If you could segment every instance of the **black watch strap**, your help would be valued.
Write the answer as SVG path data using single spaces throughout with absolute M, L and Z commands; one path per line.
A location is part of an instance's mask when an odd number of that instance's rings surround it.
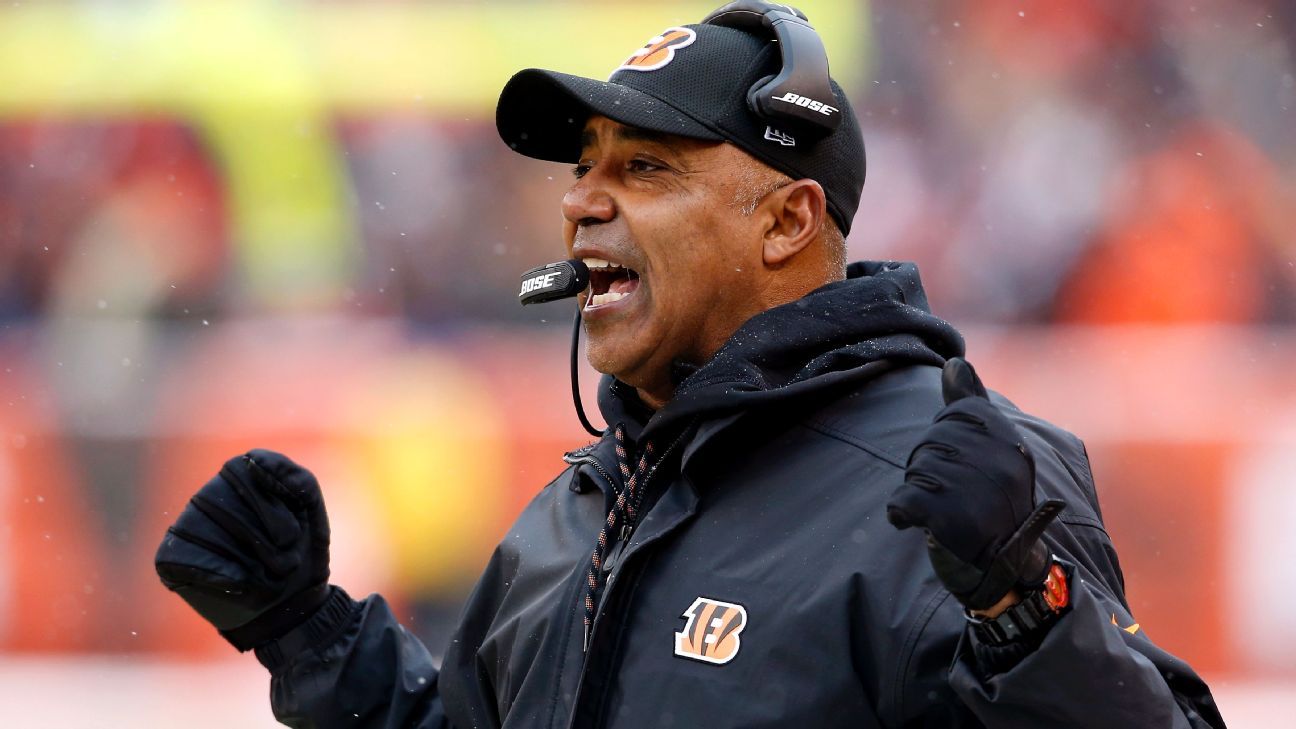
M 1054 560 L 1043 585 L 1027 591 L 1022 600 L 994 618 L 984 618 L 965 612 L 966 617 L 977 640 L 985 645 L 996 647 L 1039 639 L 1069 608 L 1069 589 L 1066 572 L 1060 563 Z

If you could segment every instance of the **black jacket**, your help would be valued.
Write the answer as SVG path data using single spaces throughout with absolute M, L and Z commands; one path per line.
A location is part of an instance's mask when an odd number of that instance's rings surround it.
M 1005 672 L 992 674 L 993 657 L 972 648 L 960 607 L 933 576 L 920 531 L 897 532 L 886 520 L 885 504 L 902 479 L 908 454 L 941 405 L 940 364 L 964 351 L 958 332 L 931 314 L 912 264 L 854 264 L 847 279 L 751 319 L 704 367 L 682 367 L 676 397 L 656 414 L 645 410 L 628 387 L 605 378 L 599 404 L 608 423 L 624 423 L 635 446 L 650 442 L 667 455 L 647 484 L 643 516 L 637 528 L 608 552 L 609 577 L 586 652 L 582 603 L 591 550 L 621 482 L 611 436 L 565 456 L 569 466 L 533 499 L 499 546 L 468 603 L 439 673 L 420 642 L 399 624 L 379 595 L 357 603 L 337 589 L 324 611 L 279 643 L 257 652 L 271 672 L 275 716 L 290 726 L 510 728 L 618 727 L 1223 727 L 1207 688 L 1189 666 L 1155 646 L 1129 613 L 1117 558 L 1103 526 L 1084 448 L 1080 440 L 997 399 L 1023 432 L 1037 463 L 1037 498 L 1060 497 L 1069 505 L 1045 538 L 1071 570 L 1073 608 L 1050 631 L 1041 645 Z

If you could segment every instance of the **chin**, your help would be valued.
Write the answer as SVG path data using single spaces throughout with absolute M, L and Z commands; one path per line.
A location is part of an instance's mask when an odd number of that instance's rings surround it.
M 621 379 L 621 375 L 626 369 L 626 363 L 623 357 L 618 357 L 612 347 L 592 342 L 587 343 L 586 358 L 591 367 L 602 374 L 607 374 Z
M 624 346 L 619 347 L 611 343 L 597 344 L 590 342 L 587 349 L 587 360 L 592 368 L 601 373 L 610 375 L 627 384 L 638 387 L 642 378 L 640 371 L 646 358 L 640 352 L 627 352 Z
M 663 380 L 669 381 L 668 371 L 671 357 L 678 356 L 678 343 L 670 341 L 669 333 L 656 318 L 635 317 L 629 320 L 587 322 L 584 330 L 586 358 L 591 367 L 600 373 L 610 375 L 622 382 L 637 388 L 658 388 Z

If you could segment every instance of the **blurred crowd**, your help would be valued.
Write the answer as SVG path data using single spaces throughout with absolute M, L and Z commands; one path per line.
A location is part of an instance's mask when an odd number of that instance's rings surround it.
M 1292 226 L 1296 215 L 1296 6 L 1281 2 L 1022 2 L 1018 0 L 936 0 L 877 4 L 871 9 L 872 73 L 850 93 L 864 118 L 871 172 L 851 246 L 854 257 L 913 259 L 921 263 L 937 300 L 966 323 L 1175 322 L 1288 323 L 1295 317 Z M 143 115 L 117 119 L 7 118 L 0 125 L 0 318 L 31 321 L 55 312 L 93 316 L 167 318 L 247 312 L 245 273 L 267 252 L 240 245 L 220 147 L 190 120 Z M 496 138 L 487 118 L 464 120 L 397 109 L 358 117 L 333 116 L 321 133 L 339 161 L 348 210 L 337 223 L 353 253 L 312 298 L 316 307 L 406 318 L 420 324 L 456 326 L 479 321 L 527 321 L 507 293 L 517 270 L 559 254 L 557 200 L 568 179 L 562 166 L 521 164 Z M 276 306 L 273 292 L 254 306 Z
M 251 445 L 298 446 L 315 468 L 354 485 L 333 510 L 362 544 L 341 568 L 390 590 L 430 636 L 439 634 L 510 515 L 561 465 L 555 456 L 583 442 L 563 398 L 563 313 L 524 310 L 514 302 L 519 272 L 562 256 L 558 202 L 571 177 L 564 167 L 520 159 L 497 139 L 487 108 L 471 118 L 415 108 L 324 112 L 299 134 L 323 160 L 311 178 L 262 184 L 249 165 L 272 166 L 295 153 L 278 144 L 234 152 L 225 126 L 151 111 L 91 117 L 0 112 L 0 451 L 0 485 L 1 538 L 18 560 L 0 568 L 0 649 L 215 650 L 215 641 L 150 581 L 149 556 L 171 515 L 225 457 Z M 872 3 L 858 31 L 871 62 L 850 92 L 866 133 L 870 175 L 849 244 L 853 258 L 916 260 L 937 312 L 964 326 L 1217 324 L 1280 327 L 1296 323 L 1296 4 L 1282 0 L 923 0 Z M 520 433 L 512 411 L 550 402 L 556 414 Z M 158 604 L 148 631 L 133 629 L 141 600 Z M 292 243 L 289 263 L 276 241 Z
M 925 265 L 935 300 L 969 320 L 1002 323 L 1290 323 L 1294 315 L 1296 224 L 1296 5 L 1278 2 L 1122 2 L 1115 0 L 1055 3 L 973 2 L 882 4 L 875 9 L 880 64 L 864 97 L 875 173 L 863 215 L 877 214 L 878 226 L 865 225 L 853 239 L 856 254 L 920 259 Z

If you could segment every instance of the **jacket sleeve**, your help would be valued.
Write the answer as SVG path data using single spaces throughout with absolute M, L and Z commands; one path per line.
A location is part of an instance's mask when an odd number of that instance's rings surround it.
M 271 672 L 271 706 L 276 719 L 287 726 L 303 729 L 321 729 L 366 727 L 428 729 L 449 729 L 438 687 L 438 673 L 424 644 L 397 621 L 384 598 L 374 594 L 359 603 L 335 586 L 327 603 L 315 616 L 278 641 L 257 649 L 257 657 Z
M 1097 581 L 1083 579 L 1083 572 L 1070 566 L 1072 608 L 1052 626 L 1039 645 L 1016 660 L 1005 661 L 1002 672 L 994 672 L 994 650 L 976 644 L 970 631 L 965 631 L 950 672 L 950 683 L 965 705 L 988 727 L 1104 727 L 1112 729 L 1155 727 L 1182 729 L 1221 728 L 1225 726 L 1208 688 L 1188 664 L 1156 646 L 1119 601 L 1106 593 Z

